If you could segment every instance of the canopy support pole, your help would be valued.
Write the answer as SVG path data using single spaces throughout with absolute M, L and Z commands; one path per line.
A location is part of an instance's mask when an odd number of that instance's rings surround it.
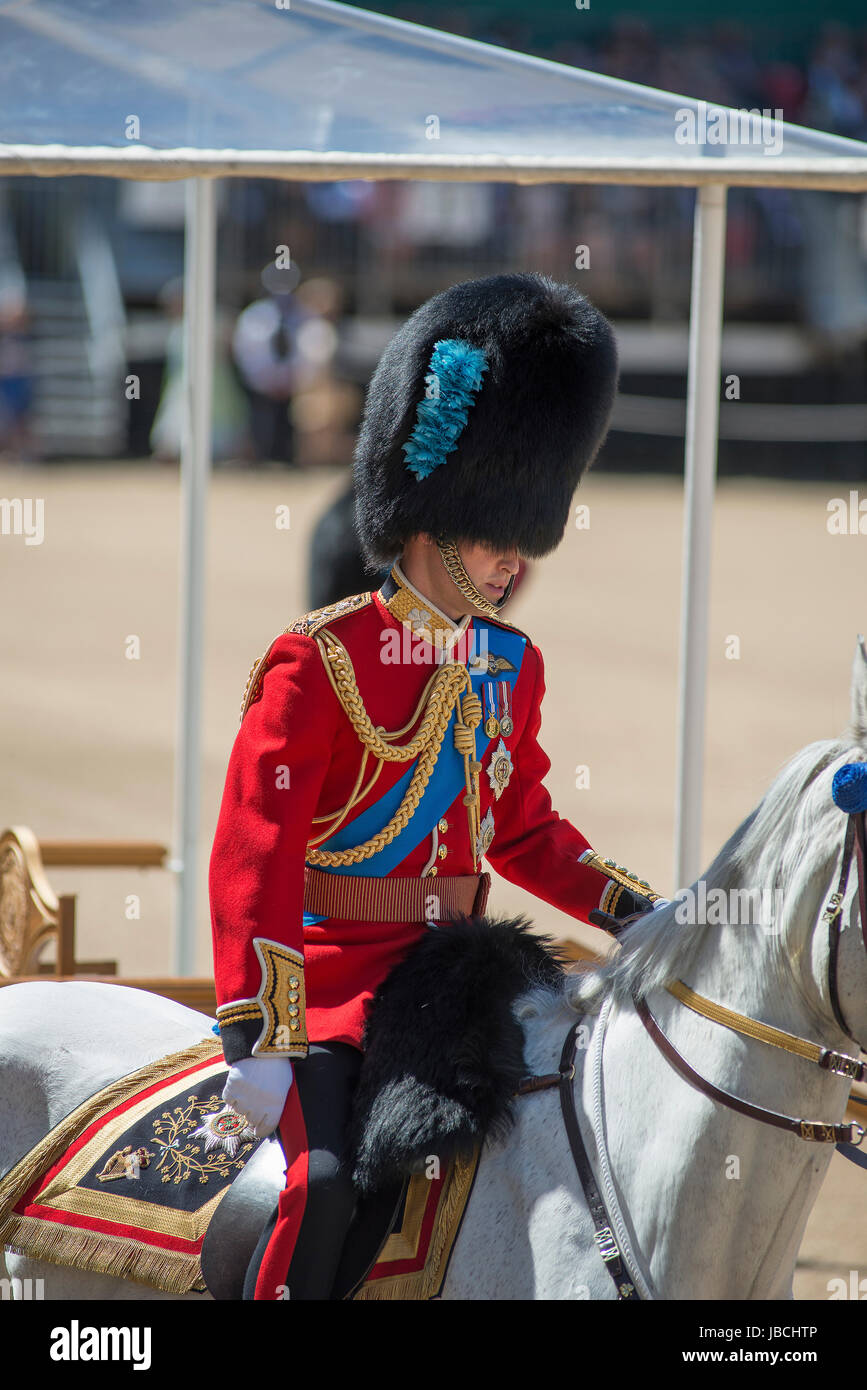
M 678 707 L 674 882 L 677 889 L 690 885 L 700 871 L 710 565 L 713 504 L 717 456 L 726 218 L 726 185 L 708 183 L 697 190 L 694 227 L 686 419 L 682 591 Z
M 216 248 L 216 179 L 196 178 L 188 181 L 186 193 L 183 354 L 184 415 L 180 473 L 181 489 L 180 596 L 181 615 L 178 651 L 179 684 L 175 794 L 175 853 L 172 865 L 178 875 L 173 946 L 174 973 L 182 977 L 193 973 L 195 956 L 197 855 L 200 814 L 200 766 L 206 524 L 206 511 L 211 454 Z

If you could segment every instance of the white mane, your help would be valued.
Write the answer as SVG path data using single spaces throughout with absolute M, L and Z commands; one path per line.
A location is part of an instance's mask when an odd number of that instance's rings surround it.
M 760 803 L 733 833 L 702 876 L 708 893 L 716 887 L 725 891 L 748 885 L 780 890 L 785 897 L 808 857 L 812 873 L 829 880 L 842 845 L 845 816 L 833 803 L 830 784 L 837 768 L 850 761 L 864 761 L 864 751 L 840 739 L 815 742 L 801 750 L 783 767 Z M 717 926 L 710 923 L 685 926 L 676 920 L 678 900 L 627 929 L 620 938 L 621 950 L 604 965 L 569 977 L 564 991 L 571 1007 L 582 1013 L 597 1011 L 609 991 L 620 1002 L 634 992 L 642 996 L 688 973 L 692 960 Z M 785 935 L 771 936 L 778 949 L 775 957 L 782 973 Z

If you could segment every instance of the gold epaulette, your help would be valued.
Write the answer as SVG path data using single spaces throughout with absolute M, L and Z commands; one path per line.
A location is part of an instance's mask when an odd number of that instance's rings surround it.
M 328 623 L 364 607 L 372 598 L 372 591 L 365 591 L 311 611 L 295 620 L 281 635 L 292 633 L 311 636 Z M 253 665 L 248 676 L 242 701 L 240 718 L 242 722 L 246 711 L 259 694 L 268 658 L 278 638 L 274 638 L 266 651 Z
M 365 591 L 318 608 L 299 618 L 285 631 L 311 636 L 321 628 L 335 619 L 356 611 L 364 606 L 372 600 L 372 591 Z

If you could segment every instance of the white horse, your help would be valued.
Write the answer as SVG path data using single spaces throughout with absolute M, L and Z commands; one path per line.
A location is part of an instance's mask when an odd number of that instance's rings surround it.
M 831 998 L 828 928 L 822 911 L 839 873 L 847 817 L 831 801 L 831 780 L 839 766 L 867 760 L 867 652 L 859 641 L 853 670 L 851 723 L 843 739 L 812 744 L 794 757 L 692 889 L 700 902 L 703 882 L 708 903 L 744 904 L 743 894 L 775 890 L 776 911 L 743 925 L 725 908 L 692 925 L 682 923 L 689 900 L 684 894 L 624 933 L 619 954 L 603 968 L 570 977 L 563 991 L 532 990 L 515 1004 L 524 1029 L 527 1072 L 555 1072 L 565 1036 L 579 1017 L 585 1021 L 572 1089 L 584 1141 L 630 1281 L 643 1299 L 774 1299 L 790 1297 L 797 1250 L 833 1151 L 833 1144 L 810 1142 L 710 1100 L 673 1070 L 635 1012 L 633 993 L 646 999 L 665 1034 L 705 1079 L 737 1097 L 778 1113 L 828 1123 L 842 1121 L 850 1082 L 841 1076 L 696 1014 L 665 989 L 678 978 L 713 1002 L 835 1051 L 853 1054 L 867 1037 L 867 957 L 861 936 L 854 864 L 842 906 L 837 973 L 839 1004 L 852 1037 L 837 1024 Z M 441 1294 L 446 1299 L 614 1299 L 619 1292 L 602 1261 L 554 1088 L 515 1101 L 516 1124 L 505 1140 L 486 1143 Z M 0 990 L 0 1173 L 5 1172 L 71 1109 L 107 1082 L 210 1035 L 211 1021 L 177 1004 L 137 991 L 81 982 L 66 985 L 28 984 Z M 43 1279 L 46 1298 L 166 1298 L 148 1287 L 8 1254 L 8 1274 L 16 1279 Z

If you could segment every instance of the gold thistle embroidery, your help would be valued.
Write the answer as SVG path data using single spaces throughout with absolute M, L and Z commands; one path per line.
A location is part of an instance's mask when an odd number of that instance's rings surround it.
M 189 1141 L 196 1137 L 202 1115 L 225 1111 L 225 1104 L 221 1097 L 214 1094 L 201 1102 L 195 1095 L 190 1096 L 185 1104 L 163 1112 L 159 1119 L 153 1122 L 154 1142 L 161 1152 L 156 1164 L 163 1183 L 178 1183 L 196 1178 L 199 1183 L 207 1183 L 211 1176 L 229 1177 L 232 1169 L 240 1170 L 254 1143 L 252 1139 L 243 1143 L 234 1157 L 226 1154 L 220 1145 L 215 1152 L 208 1153 L 206 1142 L 204 1156 L 200 1144 L 189 1145 Z
M 253 1055 L 305 1056 L 307 1051 L 306 1008 L 303 954 L 287 946 L 262 938 L 254 938 L 253 944 L 262 969 L 262 981 L 257 998 L 265 1018 L 263 1033 L 253 1047 Z

